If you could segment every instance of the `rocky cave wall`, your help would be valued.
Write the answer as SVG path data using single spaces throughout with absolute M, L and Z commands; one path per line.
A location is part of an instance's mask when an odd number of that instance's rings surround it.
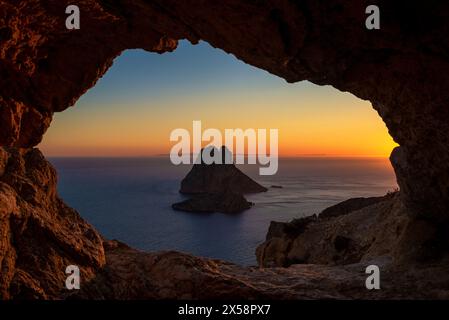
M 404 1 L 369 1 L 381 8 L 381 30 L 368 31 L 364 26 L 366 1 L 329 0 L 277 1 L 239 0 L 152 0 L 83 0 L 75 1 L 51 0 L 0 0 L 0 298 L 63 298 L 64 267 L 72 263 L 81 266 L 84 278 L 92 283 L 81 296 L 93 298 L 131 298 L 258 297 L 296 298 L 401 297 L 415 292 L 447 297 L 446 265 L 442 264 L 441 272 L 426 272 L 425 281 L 410 281 L 416 290 L 394 286 L 398 273 L 391 274 L 390 289 L 375 297 L 360 289 L 362 264 L 339 267 L 307 265 L 285 269 L 255 270 L 177 253 L 143 254 L 116 242 L 107 242 L 72 209 L 68 208 L 56 194 L 56 172 L 34 146 L 40 142 L 54 114 L 68 108 L 106 72 L 115 58 L 125 49 L 142 48 L 150 52 L 164 53 L 175 50 L 179 39 L 187 39 L 194 43 L 203 40 L 234 55 L 239 59 L 293 82 L 304 80 L 350 92 L 362 99 L 370 100 L 386 124 L 391 135 L 401 146 L 393 151 L 391 158 L 401 190 L 402 203 L 391 199 L 376 208 L 337 217 L 312 221 L 305 232 L 295 224 L 296 239 L 269 232 L 272 237 L 257 250 L 261 264 L 285 265 L 285 260 L 295 261 L 344 264 L 348 255 L 334 257 L 333 243 L 349 243 L 351 262 L 359 262 L 362 256 L 371 259 L 389 252 L 399 240 L 408 249 L 420 247 L 418 239 L 434 233 L 424 230 L 433 228 L 422 221 L 403 235 L 403 231 L 413 217 L 427 218 L 432 224 L 449 219 L 449 112 L 447 108 L 449 76 L 449 3 L 433 0 L 415 4 Z M 68 4 L 78 4 L 81 10 L 81 30 L 68 31 L 65 27 L 65 9 Z M 310 238 L 320 238 L 321 250 L 310 246 Z M 278 249 L 292 242 L 296 243 L 290 251 Z M 428 274 L 435 275 L 430 286 Z M 323 226 L 329 238 L 323 237 Z M 114 279 L 113 285 L 104 279 Z M 435 248 L 433 237 L 429 244 Z
M 400 146 L 393 151 L 391 157 L 403 198 L 413 215 L 440 221 L 449 218 L 449 113 L 448 108 L 449 62 L 449 3 L 435 0 L 415 4 L 404 1 L 370 1 L 381 9 L 381 29 L 368 31 L 365 27 L 367 1 L 324 1 L 309 0 L 297 1 L 279 0 L 267 1 L 227 0 L 170 0 L 134 1 L 86 0 L 72 1 L 50 0 L 28 0 L 24 1 L 2 0 L 0 6 L 0 146 L 31 147 L 39 143 L 50 123 L 53 114 L 69 107 L 104 74 L 116 56 L 128 48 L 142 48 L 148 51 L 161 53 L 174 50 L 179 39 L 187 39 L 194 43 L 203 40 L 234 55 L 239 59 L 293 82 L 307 80 L 320 85 L 331 85 L 340 90 L 348 91 L 362 99 L 370 100 L 386 124 L 391 135 Z M 75 2 L 81 9 L 81 29 L 69 31 L 65 27 L 65 7 Z

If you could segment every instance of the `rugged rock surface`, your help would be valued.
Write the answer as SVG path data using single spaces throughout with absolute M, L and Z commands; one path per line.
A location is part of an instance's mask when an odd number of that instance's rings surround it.
M 29 299 L 33 298 L 48 299 L 60 297 L 67 276 L 65 272 L 67 265 L 77 265 L 81 268 L 83 278 L 89 279 L 93 277 L 96 271 L 105 264 L 105 256 L 101 236 L 72 209 L 66 206 L 58 197 L 56 191 L 56 172 L 37 149 L 6 149 L 0 148 L 0 299 L 16 298 L 21 299 Z
M 92 281 L 84 286 L 81 291 L 69 297 L 75 299 L 223 299 L 231 300 L 248 299 L 408 299 L 449 299 L 449 275 L 441 265 L 429 265 L 424 270 L 413 266 L 398 270 L 392 270 L 389 258 L 380 258 L 362 263 L 340 266 L 310 265 L 293 265 L 288 268 L 273 268 L 261 269 L 254 267 L 243 267 L 218 260 L 200 258 L 177 252 L 142 253 L 115 241 L 105 243 L 107 264 Z M 382 269 L 382 290 L 366 290 L 365 285 L 366 276 L 365 269 L 370 264 L 376 264 Z
M 230 192 L 226 192 L 222 193 L 209 193 L 192 195 L 192 198 L 186 200 L 172 205 L 173 209 L 181 211 L 203 213 L 211 213 L 215 212 L 224 213 L 239 213 L 252 207 L 253 203 L 247 201 L 242 194 Z
M 121 246 L 106 245 L 106 262 L 101 236 L 56 196 L 54 171 L 36 149 L 0 149 L 0 298 L 60 298 L 66 295 L 61 289 L 65 266 L 72 263 L 81 266 L 83 276 L 90 284 L 80 296 L 95 298 L 235 297 L 324 298 L 449 298 L 447 268 L 449 204 L 449 90 L 449 2 L 434 0 L 416 3 L 384 0 L 375 1 L 381 10 L 381 31 L 367 31 L 364 26 L 366 1 L 300 1 L 278 0 L 268 1 L 126 0 L 120 1 L 80 0 L 81 31 L 65 30 L 65 7 L 72 2 L 64 0 L 1 0 L 0 7 L 0 146 L 29 147 L 37 145 L 50 123 L 53 113 L 67 109 L 106 72 L 115 57 L 125 49 L 138 48 L 160 53 L 175 50 L 178 39 L 204 40 L 248 63 L 282 77 L 290 82 L 309 80 L 320 85 L 330 85 L 370 101 L 385 122 L 391 135 L 401 146 L 393 151 L 391 158 L 401 190 L 401 202 L 398 196 L 345 214 L 301 223 L 294 236 L 273 237 L 259 249 L 259 260 L 266 265 L 287 265 L 300 262 L 321 262 L 328 265 L 305 264 L 266 269 L 245 268 L 177 253 L 146 254 Z M 383 266 L 383 290 L 375 292 L 360 291 L 365 263 L 376 255 L 375 263 Z M 325 230 L 325 242 L 319 229 Z M 419 256 L 421 261 L 409 262 Z M 397 262 L 407 259 L 409 264 Z
M 371 197 L 365 198 L 361 197 L 349 199 L 327 208 L 322 211 L 319 215 L 319 219 L 334 217 L 346 214 L 383 201 L 387 200 L 391 198 L 396 194 L 390 193 L 385 196 L 381 197 Z
M 318 216 L 313 216 L 295 220 L 288 223 L 272 222 L 265 242 L 258 247 L 256 254 L 260 265 L 266 267 L 281 266 L 286 267 L 290 265 L 303 263 L 312 264 L 340 265 L 368 261 L 380 256 L 390 256 L 395 264 L 415 264 L 414 258 L 419 257 L 424 263 L 430 260 L 441 259 L 449 254 L 448 238 L 440 235 L 445 234 L 449 231 L 448 225 L 444 225 L 438 230 L 426 221 L 412 219 L 407 215 L 406 210 L 401 201 L 399 193 L 392 193 L 382 197 L 362 199 L 358 198 L 345 201 L 325 210 Z

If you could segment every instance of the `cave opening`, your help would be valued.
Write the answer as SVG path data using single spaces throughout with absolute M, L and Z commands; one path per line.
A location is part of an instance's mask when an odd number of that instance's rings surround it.
M 449 166 L 447 92 L 449 75 L 447 59 L 448 2 L 403 7 L 399 2 L 376 0 L 381 12 L 381 30 L 366 30 L 366 3 L 342 1 L 253 1 L 202 1 L 149 1 L 85 1 L 81 8 L 81 30 L 66 30 L 65 1 L 2 2 L 0 102 L 0 259 L 3 267 L 0 276 L 0 299 L 66 299 L 64 270 L 70 265 L 79 266 L 84 277 L 82 292 L 69 293 L 69 298 L 104 299 L 400 299 L 447 299 Z M 217 117 L 223 127 L 280 127 L 281 151 L 288 155 L 280 165 L 279 178 L 286 169 L 283 180 L 263 180 L 251 172 L 255 167 L 241 169 L 271 189 L 250 199 L 257 204 L 242 215 L 172 213 L 159 208 L 169 208 L 168 197 L 178 197 L 179 179 L 186 173 L 160 165 L 166 139 L 161 126 L 187 127 L 196 113 L 212 115 L 203 125 L 217 128 Z M 134 64 L 133 72 L 118 74 L 117 86 L 105 86 L 103 98 L 90 103 L 108 80 L 135 51 L 126 51 L 102 80 L 71 109 L 56 115 L 75 103 L 111 66 L 111 61 L 124 50 L 139 48 L 155 53 L 175 52 L 160 56 L 144 54 L 152 59 L 176 57 L 186 43 L 178 40 L 205 41 L 260 69 L 249 68 L 255 77 L 246 78 L 223 59 L 208 67 L 208 74 L 199 72 L 211 57 L 198 55 L 200 63 L 182 60 L 171 68 L 145 68 L 146 63 Z M 307 212 L 305 205 L 316 205 L 325 198 L 333 203 L 357 195 L 378 195 L 388 190 L 385 181 L 395 180 L 386 156 L 394 146 L 373 106 L 398 144 L 389 157 L 401 192 L 375 202 L 352 199 L 327 208 L 318 218 L 311 216 L 289 223 L 268 224 L 264 219 L 287 221 L 290 208 L 294 217 Z M 267 239 L 256 249 L 259 268 L 246 267 L 177 252 L 141 252 L 109 238 L 117 238 L 141 250 L 176 249 L 215 258 L 222 249 L 235 255 L 222 257 L 241 264 L 254 264 L 253 260 L 234 259 L 247 253 L 254 258 L 254 248 L 262 240 L 238 236 L 258 233 Z M 367 265 L 380 267 L 383 290 L 368 291 L 365 285 Z M 323 87 L 305 82 L 289 86 L 294 92 L 276 86 L 274 76 L 266 87 L 256 80 L 265 70 L 291 83 L 307 80 Z M 59 193 L 82 214 L 70 208 L 56 193 L 56 172 L 37 147 L 55 115 L 56 120 L 40 146 L 60 173 Z M 376 123 L 388 143 L 370 133 Z M 344 100 L 353 96 L 335 91 L 326 84 L 369 102 Z M 152 86 L 148 78 L 135 81 L 140 72 L 154 76 Z M 184 84 L 184 94 L 176 89 L 176 79 Z M 175 247 L 190 242 L 190 248 Z M 163 94 L 158 108 L 157 93 Z M 273 217 L 257 210 L 265 208 Z M 170 183 L 165 174 L 174 175 Z
M 352 197 L 379 196 L 396 187 L 395 177 L 387 158 L 395 145 L 380 118 L 368 102 L 328 86 L 318 86 L 308 82 L 290 84 L 264 71 L 248 65 L 204 42 L 194 46 L 183 40 L 175 52 L 157 55 L 138 50 L 128 50 L 123 53 L 100 81 L 71 108 L 57 115 L 39 147 L 56 168 L 59 175 L 59 191 L 63 199 L 76 209 L 106 237 L 120 240 L 136 248 L 148 251 L 175 249 L 197 255 L 223 259 L 245 265 L 255 265 L 255 248 L 264 240 L 270 221 L 285 221 L 319 212 L 328 206 Z M 279 128 L 280 170 L 275 176 L 258 176 L 257 166 L 244 165 L 238 168 L 269 189 L 268 193 L 251 195 L 247 198 L 257 205 L 240 215 L 182 213 L 173 211 L 169 205 L 184 198 L 178 193 L 180 181 L 191 167 L 173 166 L 168 159 L 170 131 L 175 128 L 188 128 L 194 120 L 199 119 L 208 127 L 224 128 Z

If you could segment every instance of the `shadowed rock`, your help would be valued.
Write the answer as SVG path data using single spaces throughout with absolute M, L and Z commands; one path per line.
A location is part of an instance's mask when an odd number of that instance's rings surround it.
M 180 192 L 184 194 L 222 193 L 229 192 L 240 194 L 244 194 L 265 192 L 268 190 L 253 180 L 237 168 L 234 163 L 229 164 L 225 164 L 226 157 L 230 157 L 232 160 L 232 153 L 223 146 L 219 152 L 217 148 L 212 149 L 202 149 L 202 154 L 209 152 L 212 154 L 218 151 L 222 159 L 222 164 L 205 164 L 202 157 L 200 164 L 195 164 L 191 170 L 182 181 L 181 184 Z
M 384 201 L 389 197 L 393 197 L 396 193 L 390 193 L 385 196 L 379 197 L 371 197 L 365 198 L 361 197 L 357 198 L 352 198 L 339 203 L 333 206 L 327 208 L 322 211 L 319 215 L 320 219 L 325 218 L 333 217 L 346 214 L 363 208 L 379 202 Z
M 176 210 L 189 212 L 208 213 L 216 212 L 225 213 L 239 213 L 250 208 L 254 203 L 249 202 L 240 194 L 229 192 L 224 192 L 226 193 L 204 194 L 194 195 L 193 197 L 187 200 L 172 205 L 172 208 Z
M 70 265 L 77 265 L 80 269 L 82 278 L 86 281 L 90 280 L 96 271 L 104 265 L 106 260 L 103 247 L 103 239 L 95 229 L 80 217 L 77 212 L 63 203 L 59 198 L 56 191 L 56 173 L 54 169 L 45 159 L 38 149 L 19 149 L 11 148 L 7 150 L 0 148 L 0 299 L 16 298 L 21 299 L 53 299 L 62 297 L 66 277 L 65 268 Z
M 381 257 L 360 263 L 338 266 L 306 264 L 300 265 L 293 265 L 288 268 L 271 268 L 243 267 L 220 260 L 195 257 L 191 255 L 172 251 L 149 253 L 138 251 L 116 241 L 106 241 L 104 245 L 108 264 L 90 281 L 84 283 L 79 291 L 70 292 L 72 299 L 214 299 L 221 300 L 274 299 L 278 300 L 307 299 L 449 299 L 449 292 L 445 284 L 449 279 L 448 271 L 440 265 L 432 266 L 427 269 L 405 268 L 398 273 L 391 269 L 391 259 Z M 365 286 L 366 275 L 364 271 L 369 264 L 376 264 L 382 271 L 382 290 L 367 290 Z M 415 281 L 423 278 L 427 281 Z
M 209 147 L 201 150 L 201 162 L 194 165 L 192 169 L 182 181 L 180 193 L 192 195 L 190 199 L 172 205 L 173 209 L 182 211 L 193 212 L 204 212 L 239 213 L 252 207 L 253 203 L 248 202 L 242 194 L 264 192 L 268 190 L 256 182 L 239 170 L 232 162 L 232 153 L 224 146 L 219 149 L 213 147 Z M 217 159 L 221 159 L 221 164 L 214 163 L 206 164 L 204 159 L 205 155 L 216 155 L 215 153 L 219 154 Z M 225 163 L 227 158 L 229 164 Z
M 399 250 L 401 233 L 405 227 L 407 219 L 406 211 L 399 200 L 399 193 L 390 193 L 383 197 L 361 198 L 350 199 L 323 210 L 320 214 L 294 220 L 288 223 L 276 222 L 271 222 L 265 242 L 258 247 L 256 254 L 260 265 L 266 267 L 281 266 L 285 267 L 294 264 L 310 263 L 341 264 L 355 263 L 372 258 L 377 255 L 403 255 L 406 250 Z

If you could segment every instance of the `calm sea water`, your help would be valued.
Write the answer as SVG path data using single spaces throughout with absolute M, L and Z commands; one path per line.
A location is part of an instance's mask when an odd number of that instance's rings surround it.
M 282 189 L 269 188 L 269 192 L 247 196 L 248 200 L 257 203 L 253 208 L 238 215 L 212 214 L 196 214 L 173 211 L 170 205 L 185 198 L 178 193 L 181 179 L 190 171 L 190 166 L 173 166 L 167 158 L 161 157 L 153 158 L 51 158 L 50 160 L 59 172 L 58 190 L 65 202 L 79 211 L 81 215 L 109 239 L 117 239 L 141 250 L 152 251 L 173 249 L 201 256 L 218 258 L 244 265 L 256 265 L 255 248 L 264 240 L 270 221 L 288 221 L 292 219 L 318 213 L 323 209 L 351 197 L 382 195 L 396 187 L 396 181 L 390 164 L 387 159 L 379 158 L 298 158 L 280 159 L 278 174 L 271 176 L 258 176 L 258 166 L 252 165 L 240 166 L 241 170 L 266 187 L 273 185 L 282 185 Z

